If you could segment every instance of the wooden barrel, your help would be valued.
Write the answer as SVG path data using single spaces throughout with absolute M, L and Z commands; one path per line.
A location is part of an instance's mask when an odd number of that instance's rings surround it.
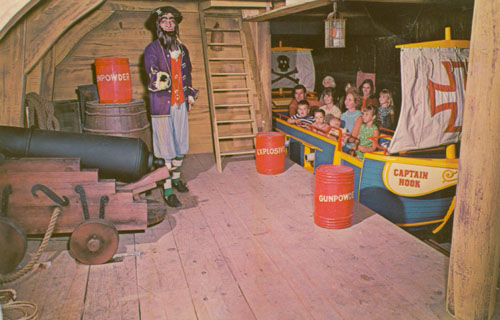
M 152 139 L 151 126 L 145 105 L 143 99 L 133 99 L 130 103 L 102 104 L 97 101 L 90 101 L 86 103 L 84 132 L 103 135 L 119 136 L 126 137 L 139 138 L 143 140 L 151 152 L 152 148 Z

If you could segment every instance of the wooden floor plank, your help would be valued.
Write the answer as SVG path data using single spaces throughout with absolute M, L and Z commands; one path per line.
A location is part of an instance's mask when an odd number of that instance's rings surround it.
M 426 289 L 420 284 L 425 281 L 428 286 L 433 286 L 437 283 L 444 283 L 446 279 L 446 275 L 442 271 L 447 263 L 447 258 L 434 251 L 428 251 L 428 247 L 418 240 L 411 237 L 406 237 L 402 238 L 393 234 L 405 232 L 397 228 L 389 228 L 384 234 L 374 233 L 372 237 L 366 238 L 366 242 L 359 245 L 349 239 L 343 240 L 343 246 L 348 247 L 351 252 L 357 249 L 364 248 L 365 252 L 360 256 L 368 256 L 369 262 L 372 268 L 378 264 L 377 270 L 388 280 L 392 280 L 401 279 L 397 284 L 399 286 L 407 284 L 407 287 L 414 289 L 414 285 L 419 286 L 422 290 Z M 431 262 L 433 265 L 424 266 L 425 273 L 422 278 L 418 278 L 411 269 L 405 268 L 394 268 L 393 265 L 410 262 L 412 260 L 421 260 Z M 436 299 L 443 299 L 443 291 L 441 287 L 440 289 L 431 289 L 428 295 Z M 398 246 L 391 252 L 387 252 L 387 242 L 392 241 L 394 239 L 398 240 L 403 246 Z M 304 219 L 300 225 L 305 225 L 311 222 L 312 218 L 312 214 L 307 216 L 293 214 L 293 217 L 301 217 Z M 407 299 L 414 299 L 414 290 L 401 290 L 405 292 Z M 426 259 L 428 255 L 434 253 L 434 258 L 439 255 L 438 259 Z M 414 255 L 408 256 L 407 251 L 409 245 Z M 310 212 L 314 209 L 308 204 L 305 210 Z M 274 207 L 271 211 L 279 213 L 278 207 Z M 406 251 L 402 254 L 398 249 L 404 247 Z M 260 195 L 264 199 L 269 198 L 264 195 Z M 248 185 L 257 186 L 255 182 Z M 390 274 L 384 271 L 390 269 Z M 298 208 L 302 208 L 299 201 Z M 424 249 L 425 253 L 420 251 Z
M 358 263 L 369 264 L 371 269 L 377 272 L 380 278 L 390 282 L 394 282 L 394 288 L 411 302 L 420 297 L 425 297 L 425 301 L 421 301 L 424 305 L 430 301 L 426 298 L 431 297 L 434 301 L 442 299 L 444 288 L 436 288 L 436 283 L 445 283 L 446 275 L 441 271 L 445 268 L 448 259 L 436 251 L 430 250 L 426 245 L 397 228 L 384 228 L 386 221 L 379 216 L 372 216 L 373 221 L 367 229 L 368 224 L 357 225 L 351 228 L 359 228 L 359 232 L 369 233 L 371 237 L 363 237 L 356 239 L 355 233 L 349 232 L 327 232 L 333 237 L 343 234 L 342 247 L 361 258 Z M 397 268 L 412 261 L 417 262 L 432 262 L 429 266 L 423 265 L 423 271 L 420 276 L 409 268 Z M 306 217 L 302 215 L 293 215 L 294 218 L 302 217 L 303 221 L 297 225 L 306 225 L 311 223 L 312 217 Z M 415 287 L 429 291 L 419 296 L 414 294 Z M 393 250 L 388 252 L 387 248 L 391 241 L 398 241 L 398 246 L 394 246 Z M 373 228 L 377 229 L 377 224 L 385 233 L 378 233 L 370 232 Z M 412 256 L 408 254 L 407 247 L 411 247 Z M 357 206 L 356 212 L 361 211 L 361 206 Z M 307 207 L 307 211 L 312 210 L 311 206 Z M 400 249 L 404 247 L 404 253 Z M 405 289 L 405 286 L 411 290 Z
M 295 319 L 449 319 L 444 302 L 448 258 L 356 202 L 353 226 L 343 230 L 327 229 L 316 226 L 313 221 L 314 175 L 287 160 L 285 172 L 277 175 L 261 175 L 256 172 L 254 160 L 225 160 L 223 173 L 218 173 L 212 154 L 186 156 L 182 174 L 190 189 L 190 193 L 178 194 L 182 208 L 167 208 L 167 216 L 164 221 L 139 233 L 121 233 L 118 253 L 111 263 L 90 267 L 76 262 L 67 252 L 68 237 L 55 237 L 42 257 L 42 266 L 24 278 L 0 287 L 17 289 L 19 300 L 35 301 L 41 311 L 41 319 Z M 161 191 L 157 189 L 147 196 L 162 202 Z M 39 241 L 29 241 L 29 253 L 34 252 Z
M 307 319 L 311 317 L 289 285 L 274 266 L 270 259 L 254 239 L 252 234 L 232 211 L 224 201 L 217 200 L 218 196 L 210 189 L 205 192 L 208 201 L 200 202 L 200 208 L 207 222 L 207 226 L 211 229 L 225 259 L 230 266 L 231 272 L 239 284 L 248 302 L 257 318 L 272 319 L 281 316 L 286 319 L 292 316 L 302 319 Z M 209 181 L 203 181 L 203 177 L 198 177 L 197 181 L 193 182 L 192 188 L 195 192 Z
M 176 244 L 168 221 L 163 221 L 162 223 L 146 230 L 146 232 L 136 234 L 136 249 L 141 253 L 137 260 L 137 275 L 139 295 L 141 310 L 141 319 L 145 320 L 148 319 L 196 319 L 196 314 L 189 289 L 180 259 Z
M 0 289 L 5 288 L 14 288 L 17 292 L 17 299 L 20 301 L 27 301 L 35 303 L 38 307 L 40 313 L 38 319 L 80 319 L 84 305 L 84 298 L 87 276 L 89 267 L 75 262 L 66 249 L 67 245 L 67 237 L 62 239 L 58 238 L 52 239 L 39 260 L 40 265 L 24 277 L 11 283 L 0 285 Z M 35 252 L 38 248 L 40 241 L 29 241 L 29 247 L 28 252 Z M 27 263 L 31 258 L 28 254 L 25 258 L 23 264 Z
M 134 234 L 121 234 L 119 238 L 119 247 L 117 253 L 122 254 L 133 254 L 130 256 L 125 256 L 121 261 L 100 265 L 93 265 L 90 267 L 83 319 L 95 320 L 100 319 L 139 319 L 139 305 L 135 261 Z
M 323 275 L 341 286 L 350 285 L 351 297 L 340 290 L 331 290 L 331 286 L 324 285 L 330 281 L 317 282 L 317 285 L 321 287 L 326 296 L 337 295 L 340 299 L 344 299 L 345 312 L 344 316 L 348 316 L 353 308 L 357 308 L 359 316 L 375 317 L 374 314 L 382 314 L 381 319 L 385 316 L 390 315 L 397 317 L 424 311 L 413 308 L 412 303 L 395 293 L 392 286 L 384 284 L 384 278 L 378 277 L 369 266 L 362 266 L 355 256 L 356 260 L 349 261 L 349 253 L 345 251 L 344 258 L 338 263 L 332 259 L 328 260 L 325 252 L 314 255 L 314 246 L 325 250 L 329 248 L 328 243 L 331 239 L 317 236 L 306 232 L 306 239 L 296 239 L 292 232 L 299 231 L 304 235 L 304 226 L 312 226 L 312 218 L 310 213 L 314 208 L 308 207 L 308 215 L 302 215 L 298 212 L 294 214 L 294 219 L 289 220 L 289 216 L 278 210 L 271 214 L 265 223 L 280 235 L 279 239 L 273 239 L 271 249 L 281 241 L 282 250 L 291 252 L 293 258 L 300 264 L 300 261 L 306 261 L 302 268 L 308 268 L 311 276 L 315 274 Z M 247 172 L 252 169 L 250 165 L 246 170 L 235 170 L 235 174 L 239 174 L 238 179 L 249 182 L 242 184 L 238 191 L 229 192 L 237 187 L 231 183 L 221 186 L 221 192 L 230 202 L 234 201 L 233 207 L 244 216 L 249 217 L 256 211 L 251 209 L 245 211 L 245 204 L 251 203 L 251 199 L 243 197 L 234 197 L 235 192 L 252 196 L 259 192 L 259 187 L 265 190 L 269 185 L 264 186 L 251 176 L 247 177 L 241 176 L 241 172 Z M 302 177 L 302 187 L 296 189 L 292 187 L 288 189 L 288 199 L 300 199 L 307 184 Z M 391 301 L 399 301 L 397 308 L 387 308 Z M 275 185 L 275 190 L 279 190 L 287 187 L 287 185 Z M 333 270 L 349 270 L 349 272 L 332 273 Z M 380 305 L 380 299 L 385 299 L 387 303 Z M 363 281 L 366 280 L 376 280 L 373 284 Z M 279 220 L 272 221 L 275 216 L 281 217 Z M 304 245 L 302 253 L 297 249 Z M 269 178 L 262 178 L 269 181 L 277 179 Z M 228 166 L 227 171 L 231 171 L 232 167 Z M 236 179 L 229 179 L 229 181 L 236 181 Z M 263 199 L 258 195 L 256 199 Z M 357 302 L 361 305 L 352 305 Z M 378 299 L 373 297 L 378 295 Z
M 304 319 L 311 318 L 313 313 L 316 319 L 320 313 L 325 318 L 335 318 L 336 312 L 315 288 L 311 288 L 308 282 L 299 282 L 304 278 L 296 274 L 303 275 L 295 266 L 296 262 L 289 260 L 285 257 L 280 257 L 280 248 L 274 250 L 276 243 L 273 238 L 268 249 L 275 260 L 279 260 L 281 270 L 276 267 L 259 244 L 259 240 L 252 240 L 251 245 L 242 246 L 242 238 L 244 234 L 254 237 L 262 237 L 273 232 L 273 226 L 267 226 L 262 221 L 270 218 L 272 214 L 259 207 L 259 197 L 252 199 L 252 196 L 226 213 L 222 213 L 218 216 L 213 216 L 209 221 L 223 221 L 215 235 L 220 236 L 225 234 L 224 241 L 233 245 L 222 247 L 230 261 L 234 260 L 232 268 L 240 281 L 246 281 L 245 277 L 277 279 L 279 281 L 269 281 L 270 293 L 273 288 L 282 288 L 273 293 L 286 292 L 294 292 L 294 288 L 289 285 L 290 280 L 295 281 L 298 286 L 299 293 L 295 293 L 295 297 L 280 298 L 279 296 L 270 297 L 265 295 L 269 301 L 278 300 L 273 306 L 263 302 L 260 296 L 249 296 L 260 289 L 248 287 L 243 290 L 250 298 L 260 298 L 252 305 L 256 314 L 261 318 L 274 318 L 275 313 L 288 313 L 288 319 L 293 316 Z M 240 195 L 246 193 L 245 188 L 249 183 L 242 183 L 239 188 L 229 182 L 230 187 L 214 180 L 213 184 L 220 188 L 228 187 L 221 194 L 229 193 L 228 197 L 238 198 L 236 194 Z M 238 213 L 245 209 L 245 204 L 249 204 L 252 210 L 243 214 L 240 220 Z M 230 234 L 240 234 L 238 241 L 230 241 Z M 248 177 L 240 174 L 238 181 L 249 181 Z M 245 253 L 244 259 L 238 259 L 237 251 Z M 215 205 L 215 209 L 222 207 L 220 203 Z M 223 231 L 224 226 L 233 231 Z M 210 214 L 211 210 L 204 210 L 206 214 Z M 211 198 L 215 198 L 216 194 L 211 194 Z M 290 306 L 286 305 L 287 302 L 292 302 Z M 286 273 L 287 279 L 281 275 Z M 267 313 L 258 313 L 263 310 Z M 229 181 L 235 181 L 234 177 Z M 200 206 L 206 206 L 205 202 Z M 301 293 L 307 291 L 306 295 Z M 246 229 L 241 227 L 246 225 Z M 301 306 L 300 311 L 297 307 Z
M 255 319 L 220 250 L 219 246 L 206 222 L 204 217 L 199 208 L 193 204 L 184 202 L 184 209 L 173 215 L 168 214 L 169 222 L 173 227 L 173 233 L 184 269 L 195 307 L 198 319 Z

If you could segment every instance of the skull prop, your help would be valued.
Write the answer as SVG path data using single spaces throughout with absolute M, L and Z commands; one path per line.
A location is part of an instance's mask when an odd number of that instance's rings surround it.
M 289 68 L 289 59 L 288 57 L 284 55 L 281 55 L 277 57 L 278 66 L 281 72 L 286 72 Z

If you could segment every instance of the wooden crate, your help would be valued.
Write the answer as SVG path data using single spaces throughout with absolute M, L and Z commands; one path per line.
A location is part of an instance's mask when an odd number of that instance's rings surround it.
M 52 102 L 54 106 L 54 114 L 59 122 L 61 131 L 70 132 L 75 132 L 82 133 L 82 124 L 80 116 L 80 106 L 78 100 L 57 100 Z

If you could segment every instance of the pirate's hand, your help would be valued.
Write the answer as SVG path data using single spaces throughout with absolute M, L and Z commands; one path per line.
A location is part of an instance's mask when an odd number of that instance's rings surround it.
M 188 96 L 188 111 L 191 111 L 192 105 L 194 104 L 195 100 L 192 96 Z

